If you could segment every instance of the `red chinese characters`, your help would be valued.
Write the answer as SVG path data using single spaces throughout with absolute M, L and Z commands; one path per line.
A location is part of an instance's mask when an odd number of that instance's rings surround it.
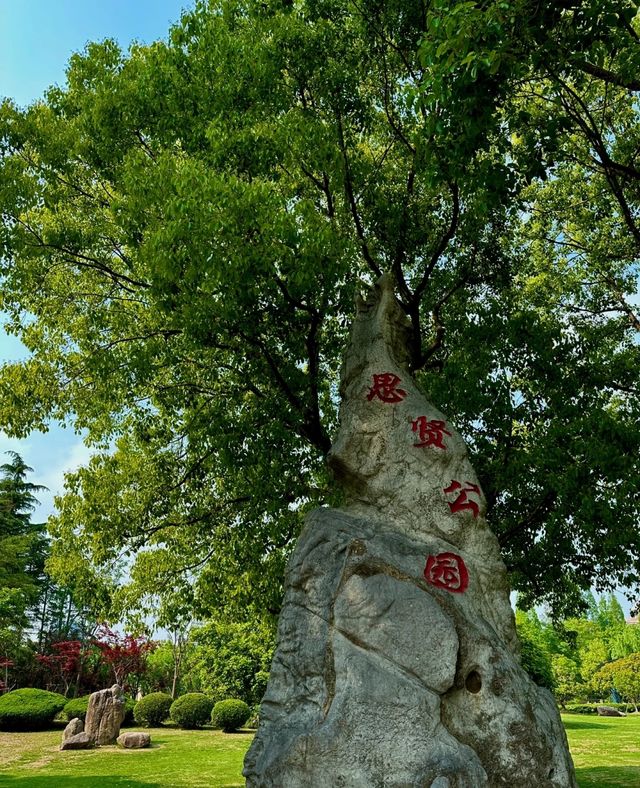
M 475 494 L 480 500 L 481 494 L 479 486 L 467 481 L 464 487 L 458 480 L 452 480 L 451 484 L 442 491 L 447 495 L 454 493 L 458 493 L 454 501 L 449 501 L 448 503 L 451 513 L 455 513 L 461 511 L 470 510 L 475 518 L 479 515 L 479 505 L 473 500 L 468 499 L 469 494 Z
M 376 398 L 385 403 L 397 403 L 403 400 L 407 395 L 406 391 L 397 386 L 402 380 L 396 375 L 388 372 L 373 375 L 373 383 L 366 398 L 370 401 Z
M 446 423 L 440 420 L 427 420 L 426 416 L 421 416 L 412 421 L 412 431 L 416 433 L 419 442 L 412 444 L 416 447 L 420 447 L 435 446 L 446 451 L 446 447 L 443 441 L 443 435 L 451 436 L 451 433 L 445 429 Z
M 436 587 L 455 593 L 464 593 L 469 583 L 468 571 L 461 557 L 451 552 L 446 552 L 436 555 L 429 555 L 424 572 L 424 576 L 427 582 Z

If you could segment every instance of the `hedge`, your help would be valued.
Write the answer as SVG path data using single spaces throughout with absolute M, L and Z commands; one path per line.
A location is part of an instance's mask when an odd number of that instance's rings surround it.
M 55 716 L 63 709 L 67 702 L 66 698 L 60 694 L 33 688 L 23 688 L 7 693 L 0 697 L 0 729 L 8 731 L 18 731 L 41 730 L 48 728 L 52 723 Z

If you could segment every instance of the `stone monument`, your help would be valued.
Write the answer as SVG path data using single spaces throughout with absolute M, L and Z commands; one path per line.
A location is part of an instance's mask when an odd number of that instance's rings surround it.
M 90 739 L 98 745 L 115 744 L 120 732 L 120 728 L 126 713 L 125 701 L 122 689 L 117 683 L 110 688 L 92 693 L 90 697 L 85 722 L 84 731 Z
M 366 298 L 359 300 L 351 341 L 342 369 L 340 428 L 330 454 L 332 469 L 347 493 L 343 509 L 319 508 L 309 516 L 287 570 L 285 599 L 279 623 L 278 642 L 256 736 L 244 762 L 248 788 L 411 788 L 577 788 L 563 727 L 550 691 L 536 686 L 521 667 L 506 572 L 496 538 L 485 521 L 485 501 L 462 440 L 450 422 L 419 391 L 409 372 L 408 325 L 385 275 Z

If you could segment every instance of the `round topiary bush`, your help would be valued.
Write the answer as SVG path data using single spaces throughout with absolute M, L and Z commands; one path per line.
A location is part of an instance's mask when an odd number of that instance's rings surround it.
M 214 704 L 213 700 L 202 693 L 187 693 L 174 701 L 170 709 L 170 718 L 180 727 L 184 729 L 192 729 L 201 727 L 210 720 L 211 715 Z
M 63 709 L 63 713 L 66 719 L 70 721 L 71 719 L 78 718 L 85 721 L 90 695 L 86 695 L 68 700 Z
M 148 727 L 160 726 L 169 715 L 169 711 L 173 701 L 172 697 L 166 693 L 156 692 L 145 696 L 137 702 L 134 708 L 134 717 L 136 724 Z
M 63 709 L 67 702 L 66 698 L 60 694 L 33 688 L 25 688 L 12 691 L 0 697 L 0 729 L 10 731 L 42 730 L 50 726 L 55 716 Z
M 220 728 L 225 732 L 232 732 L 243 726 L 250 716 L 250 710 L 248 705 L 243 701 L 236 699 L 226 699 L 215 704 L 211 716 L 214 727 Z

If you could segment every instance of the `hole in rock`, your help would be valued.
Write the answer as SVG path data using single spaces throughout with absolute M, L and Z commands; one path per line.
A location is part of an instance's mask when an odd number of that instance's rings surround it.
M 465 682 L 465 686 L 468 691 L 475 694 L 481 690 L 482 684 L 482 680 L 480 675 L 477 671 L 473 670 L 467 676 Z

